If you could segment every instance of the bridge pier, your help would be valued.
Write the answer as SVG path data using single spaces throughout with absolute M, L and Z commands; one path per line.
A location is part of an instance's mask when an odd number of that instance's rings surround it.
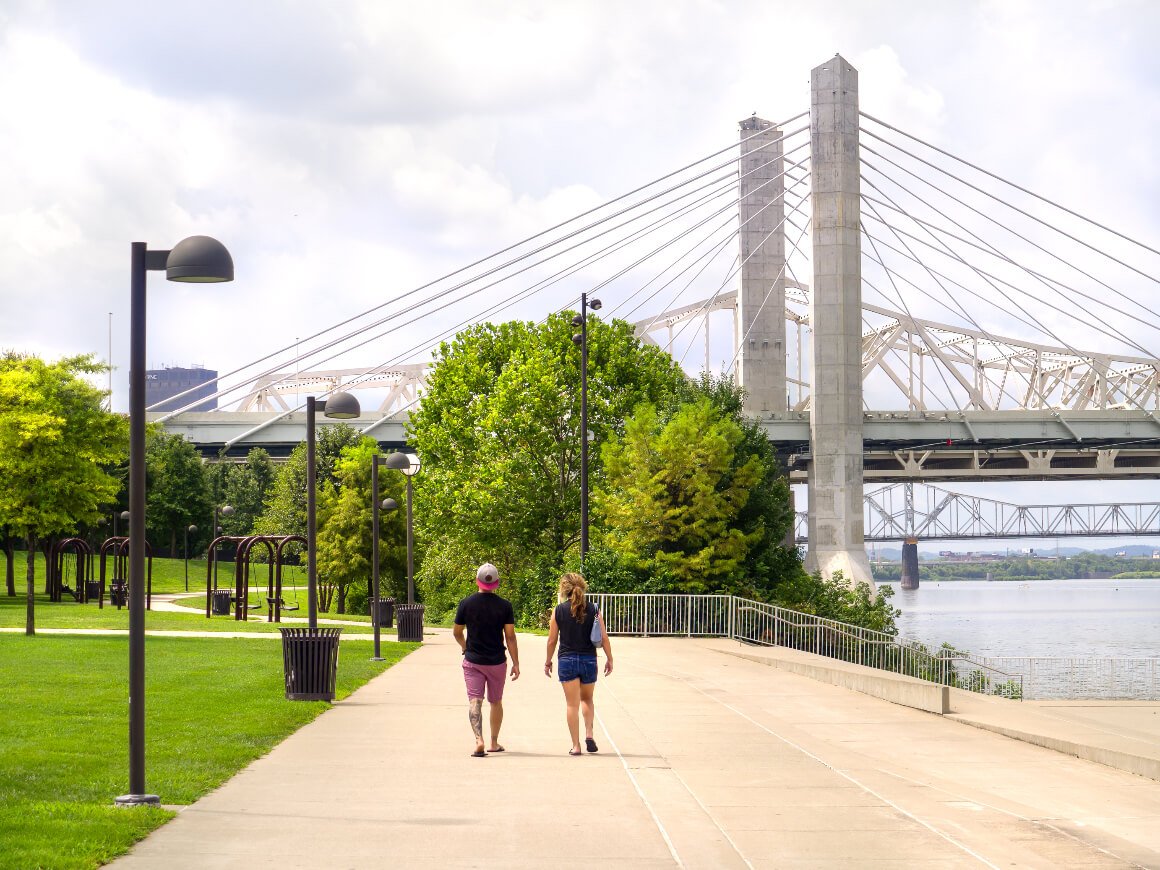
M 859 124 L 857 71 L 838 55 L 811 72 L 811 163 L 813 274 L 811 324 L 813 330 L 810 423 L 811 458 L 808 469 L 809 515 L 807 569 L 828 578 L 840 571 L 848 583 L 864 582 L 874 586 L 864 541 L 863 462 L 862 308 L 861 297 Z
M 902 551 L 901 576 L 901 588 L 905 590 L 917 590 L 920 584 L 919 571 L 919 564 L 916 538 L 906 538 L 903 544 Z
M 746 390 L 742 409 L 746 414 L 764 417 L 787 409 L 786 368 L 784 178 L 782 130 L 755 115 L 740 122 L 739 201 L 739 239 L 741 272 L 735 319 L 736 340 L 739 350 L 737 370 L 738 383 Z

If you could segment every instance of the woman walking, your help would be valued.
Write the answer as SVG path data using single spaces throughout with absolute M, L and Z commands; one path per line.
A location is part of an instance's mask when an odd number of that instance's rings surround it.
M 594 708 L 593 697 L 597 677 L 596 644 L 592 639 L 594 623 L 599 626 L 599 641 L 606 658 L 604 674 L 609 676 L 614 668 L 611 646 L 602 618 L 594 604 L 587 600 L 587 583 L 580 574 L 567 573 L 562 576 L 559 587 L 560 601 L 551 616 L 544 675 L 551 677 L 553 655 L 559 642 L 559 658 L 558 677 L 564 692 L 567 710 L 567 722 L 572 742 L 569 754 L 576 757 L 582 754 L 579 736 L 579 718 L 582 710 L 585 730 L 585 744 L 589 754 L 599 751 L 593 737 Z

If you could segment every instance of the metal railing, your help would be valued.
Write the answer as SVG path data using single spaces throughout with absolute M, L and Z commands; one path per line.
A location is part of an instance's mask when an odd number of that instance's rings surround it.
M 932 652 L 920 644 L 897 640 L 893 635 L 764 603 L 725 595 L 634 594 L 599 594 L 595 596 L 609 635 L 725 637 L 752 644 L 780 646 L 981 693 L 1013 698 L 1023 698 L 1023 676 L 985 661 L 946 651 Z
M 1160 700 L 1160 658 L 1014 657 L 986 657 L 981 660 L 994 667 L 1023 674 L 1025 697 L 1038 699 Z
M 612 635 L 728 637 L 732 635 L 731 609 L 732 597 L 727 595 L 633 594 L 597 594 L 595 598 L 602 614 L 606 630 Z

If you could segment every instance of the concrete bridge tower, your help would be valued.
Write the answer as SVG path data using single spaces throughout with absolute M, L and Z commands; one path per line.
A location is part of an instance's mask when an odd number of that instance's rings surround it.
M 784 186 L 782 130 L 755 115 L 740 122 L 739 194 L 741 284 L 735 321 L 736 341 L 739 348 L 738 383 L 747 391 L 742 410 L 750 416 L 763 416 L 787 410 L 786 370 Z
M 811 71 L 811 154 L 813 275 L 811 322 L 812 327 L 811 460 L 808 471 L 808 537 L 807 570 L 820 572 L 826 578 L 840 570 L 848 582 L 873 582 L 864 541 L 863 488 L 862 308 L 861 301 L 859 119 L 857 71 L 838 55 Z

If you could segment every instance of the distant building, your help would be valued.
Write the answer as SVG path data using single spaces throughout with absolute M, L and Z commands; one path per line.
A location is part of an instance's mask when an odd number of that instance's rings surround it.
M 155 411 L 169 411 L 179 409 L 199 400 L 204 399 L 189 411 L 208 411 L 217 409 L 217 399 L 213 394 L 217 392 L 216 379 L 218 375 L 217 371 L 196 366 L 191 368 L 165 368 L 158 370 L 146 370 L 146 406 Z M 188 391 L 192 391 L 178 399 L 172 398 Z

